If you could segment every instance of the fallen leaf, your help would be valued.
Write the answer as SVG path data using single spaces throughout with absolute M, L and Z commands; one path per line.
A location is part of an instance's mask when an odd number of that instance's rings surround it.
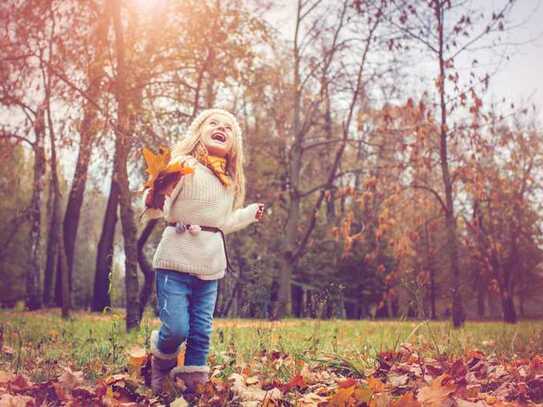
M 258 377 L 256 376 L 251 376 L 253 377 L 248 377 L 245 382 L 246 382 L 247 385 L 253 385 L 258 383 L 259 381 Z
M 444 374 L 433 380 L 430 386 L 422 387 L 419 391 L 416 399 L 426 406 L 435 406 L 437 407 L 442 405 L 456 389 L 456 385 L 448 382 L 452 379 L 448 375 Z
M 302 375 L 296 375 L 287 383 L 281 386 L 281 389 L 285 392 L 287 392 L 296 387 L 299 388 L 304 388 L 306 385 L 305 381 Z
M 22 395 L 18 395 L 4 394 L 0 396 L 0 407 L 29 407 L 35 405 L 35 401 L 33 397 Z
M 136 346 L 135 346 L 128 351 L 128 362 L 131 367 L 135 369 L 137 369 L 141 367 L 144 363 L 146 359 L 147 355 L 146 351 L 142 347 Z
M 177 397 L 171 404 L 170 402 L 170 407 L 186 407 L 189 405 L 187 401 L 182 397 Z
M 26 390 L 30 387 L 32 383 L 28 381 L 28 379 L 22 375 L 17 375 L 9 384 L 12 390 L 19 392 L 25 390 Z
M 485 407 L 489 404 L 487 404 L 481 400 L 474 402 L 461 399 L 455 398 L 455 402 L 457 407 Z
M 385 384 L 378 379 L 372 376 L 371 375 L 368 379 L 367 383 L 369 388 L 375 393 L 384 392 L 386 388 Z
M 357 382 L 356 380 L 352 378 L 348 378 L 348 379 L 338 383 L 338 387 L 341 388 L 348 388 L 353 386 L 357 384 Z
M 349 387 L 342 387 L 338 388 L 336 394 L 332 396 L 329 400 L 329 406 L 344 407 L 349 405 L 349 400 L 353 394 L 355 389 L 354 384 Z
M 79 371 L 73 371 L 69 368 L 65 367 L 63 373 L 59 376 L 58 381 L 67 391 L 71 391 L 75 387 L 83 383 L 84 378 L 83 376 L 83 372 Z
M 373 391 L 366 385 L 361 385 L 357 387 L 356 387 L 353 394 L 353 397 L 356 401 L 361 402 L 367 403 L 371 400 L 373 393 Z
M 397 400 L 392 403 L 391 407 L 420 407 L 421 405 L 419 401 L 417 401 L 413 393 L 414 392 L 408 392 L 403 395 Z
M 0 384 L 3 384 L 11 382 L 15 377 L 16 376 L 11 373 L 9 373 L 4 371 L 0 371 Z

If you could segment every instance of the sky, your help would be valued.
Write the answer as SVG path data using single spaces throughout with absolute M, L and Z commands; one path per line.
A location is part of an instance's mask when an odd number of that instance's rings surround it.
M 512 19 L 523 25 L 510 34 L 511 42 L 528 42 L 522 45 L 510 47 L 511 53 L 510 60 L 504 63 L 492 80 L 491 93 L 496 99 L 504 97 L 512 100 L 516 103 L 529 102 L 535 104 L 539 112 L 539 118 L 543 124 L 543 1 L 531 0 L 518 0 L 513 10 Z
M 478 54 L 465 54 L 465 59 L 471 61 L 475 56 L 480 62 L 481 68 L 492 74 L 489 89 L 484 98 L 486 103 L 497 102 L 505 98 L 509 107 L 512 102 L 517 107 L 521 105 L 535 105 L 539 122 L 543 125 L 543 0 L 516 0 L 515 4 L 509 17 L 506 27 L 510 27 L 503 45 L 491 53 L 485 51 Z M 297 0 L 275 0 L 274 4 L 282 4 L 284 7 L 275 7 L 273 12 L 264 13 L 268 20 L 288 42 L 293 36 Z M 474 4 L 479 7 L 489 16 L 493 10 L 500 10 L 507 0 L 475 0 Z M 422 61 L 412 67 L 419 76 L 422 72 L 431 82 L 437 73 L 433 71 L 434 64 Z M 502 54 L 508 55 L 510 59 L 501 58 Z M 462 57 L 456 63 L 462 65 Z

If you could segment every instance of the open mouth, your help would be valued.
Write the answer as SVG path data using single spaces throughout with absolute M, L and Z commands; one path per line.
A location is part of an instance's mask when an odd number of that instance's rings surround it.
M 211 135 L 212 140 L 216 140 L 222 142 L 223 144 L 226 140 L 226 136 L 224 133 L 220 132 L 216 132 Z

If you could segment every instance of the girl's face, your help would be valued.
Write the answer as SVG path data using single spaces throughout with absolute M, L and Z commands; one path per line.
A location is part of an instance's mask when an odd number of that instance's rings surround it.
M 207 118 L 202 125 L 201 130 L 201 141 L 205 146 L 209 154 L 214 156 L 225 157 L 228 155 L 232 148 L 234 140 L 234 124 L 228 116 L 218 113 L 214 113 Z

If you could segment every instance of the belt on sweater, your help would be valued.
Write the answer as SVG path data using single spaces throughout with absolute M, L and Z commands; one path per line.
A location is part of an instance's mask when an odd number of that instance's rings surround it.
M 224 233 L 220 228 L 211 226 L 184 224 L 181 222 L 167 222 L 167 226 L 175 228 L 177 233 L 184 233 L 191 230 L 191 226 L 196 226 L 202 231 L 206 231 L 216 233 L 220 233 L 223 241 L 224 252 L 226 260 L 227 266 L 227 270 L 234 271 L 229 261 L 229 258 L 227 250 L 225 237 Z
M 198 225 L 184 224 L 180 222 L 168 222 L 167 225 L 171 227 L 175 227 L 178 233 L 182 233 L 186 231 L 191 229 L 191 226 L 197 226 L 200 230 L 204 231 L 207 231 L 217 233 L 222 233 L 221 229 L 217 227 L 207 226 Z

